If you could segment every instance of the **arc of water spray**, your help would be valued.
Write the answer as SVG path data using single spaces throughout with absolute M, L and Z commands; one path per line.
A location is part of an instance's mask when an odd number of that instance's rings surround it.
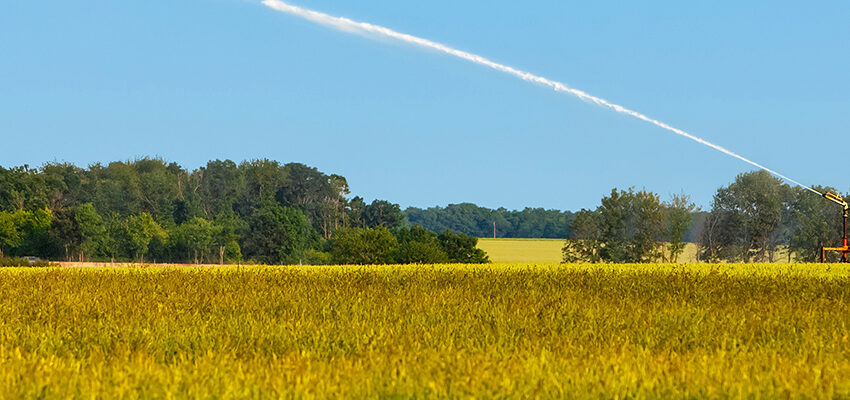
M 722 147 L 638 112 L 570 87 L 565 84 L 502 64 L 497 63 L 481 56 L 453 48 L 443 44 L 407 34 L 394 31 L 388 28 L 368 23 L 355 21 L 344 17 L 337 17 L 316 11 L 292 5 L 280 0 L 262 0 L 263 4 L 273 9 L 306 19 L 313 22 L 347 32 L 363 35 L 373 34 L 398 40 L 407 43 L 434 50 L 512 75 L 523 80 L 547 86 L 558 92 L 568 93 L 584 100 L 642 120 L 738 159 L 812 192 L 822 195 L 808 186 Z

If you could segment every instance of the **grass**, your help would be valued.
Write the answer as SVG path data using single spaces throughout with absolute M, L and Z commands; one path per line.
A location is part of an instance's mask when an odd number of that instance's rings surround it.
M 0 269 L 0 398 L 331 398 L 335 397 L 616 398 L 833 398 L 850 396 L 850 267 L 843 265 L 737 265 L 552 265 L 498 264 L 478 266 L 453 265 L 421 266 L 159 268 L 69 269 L 55 268 Z

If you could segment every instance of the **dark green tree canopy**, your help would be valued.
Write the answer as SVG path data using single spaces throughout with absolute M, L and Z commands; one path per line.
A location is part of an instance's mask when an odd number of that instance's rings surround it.
M 271 202 L 256 209 L 248 221 L 248 232 L 244 246 L 244 256 L 270 264 L 293 263 L 298 261 L 292 259 L 313 246 L 318 239 L 307 218 L 300 210 L 290 207 L 281 206 L 276 203 Z
M 602 198 L 600 206 L 595 210 L 583 210 L 577 214 L 572 224 L 573 237 L 567 240 L 563 252 L 564 262 L 598 262 L 633 263 L 675 260 L 682 251 L 684 236 L 691 221 L 691 214 L 695 208 L 686 196 L 680 195 L 674 196 L 670 203 L 663 203 L 658 195 L 644 190 L 637 191 L 632 188 L 624 191 L 613 189 L 610 195 Z
M 433 234 L 419 228 L 406 228 L 406 218 L 398 205 L 377 198 L 368 204 L 359 197 L 348 199 L 350 189 L 344 176 L 326 174 L 312 167 L 297 163 L 284 164 L 268 159 L 242 161 L 215 160 L 196 170 L 188 170 L 155 157 L 129 161 L 118 161 L 81 168 L 65 163 L 49 163 L 38 169 L 22 166 L 9 169 L 0 167 L 0 254 L 72 260 L 121 260 L 208 263 L 240 262 L 285 263 L 331 263 L 334 242 L 345 243 L 345 235 L 338 237 L 337 232 L 347 231 L 349 236 L 361 234 L 353 228 L 371 229 L 359 237 L 371 241 L 370 253 L 379 254 L 371 259 L 386 262 L 437 262 L 449 259 Z M 395 241 L 374 239 L 384 231 L 389 231 Z M 407 236 L 401 241 L 395 239 L 395 234 Z
M 710 261 L 722 260 L 737 261 L 773 261 L 779 245 L 788 242 L 789 231 L 787 230 L 791 204 L 799 193 L 765 171 L 757 171 L 739 175 L 730 186 L 720 188 L 715 195 L 711 212 L 708 217 L 703 234 L 701 258 Z
M 495 223 L 496 238 L 550 238 L 561 239 L 570 237 L 569 224 L 574 217 L 572 213 L 538 208 L 527 208 L 521 211 L 510 211 L 503 208 L 493 210 L 468 203 L 450 205 L 444 208 L 436 207 L 425 209 L 411 207 L 405 210 L 406 216 L 410 223 L 420 225 L 434 232 L 442 232 L 446 230 L 450 230 L 477 237 L 493 237 Z

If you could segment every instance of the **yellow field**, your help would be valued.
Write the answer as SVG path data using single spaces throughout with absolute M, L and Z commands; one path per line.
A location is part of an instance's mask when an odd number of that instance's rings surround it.
M 491 261 L 499 263 L 559 263 L 562 259 L 562 255 L 561 250 L 564 245 L 564 240 L 560 239 L 504 239 L 480 238 L 477 247 L 485 251 L 488 255 Z
M 850 396 L 850 268 L 844 265 L 706 264 L 682 265 L 490 265 L 323 267 L 117 268 L 0 269 L 0 398 L 294 398 L 383 397 L 546 398 L 830 398 Z
M 564 245 L 564 240 L 560 239 L 504 239 L 480 238 L 477 246 L 489 255 L 491 261 L 499 263 L 559 263 L 562 259 L 561 249 Z M 687 243 L 679 259 L 679 263 L 697 263 L 697 244 Z M 787 262 L 787 251 L 781 249 L 775 260 L 780 263 Z

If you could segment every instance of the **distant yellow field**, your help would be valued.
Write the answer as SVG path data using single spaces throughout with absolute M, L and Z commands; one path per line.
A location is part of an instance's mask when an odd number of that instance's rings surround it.
M 558 263 L 562 261 L 562 255 L 561 250 L 565 241 L 561 239 L 504 239 L 480 238 L 478 246 L 489 255 L 491 261 L 497 263 Z M 688 243 L 679 258 L 679 263 L 697 263 L 697 244 Z M 777 262 L 787 262 L 787 251 L 781 250 L 777 256 Z
M 561 250 L 564 245 L 564 240 L 560 239 L 503 239 L 481 238 L 478 243 L 478 247 L 485 251 L 488 255 L 491 261 L 498 263 L 559 263 L 562 259 L 562 255 Z

